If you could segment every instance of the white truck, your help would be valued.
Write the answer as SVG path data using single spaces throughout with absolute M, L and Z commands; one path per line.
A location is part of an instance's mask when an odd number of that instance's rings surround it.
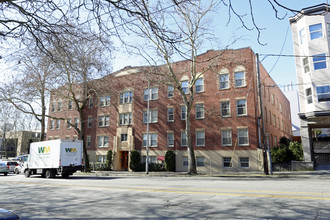
M 71 175 L 78 170 L 83 170 L 83 146 L 82 141 L 78 141 L 62 140 L 58 139 L 49 141 L 35 142 L 30 144 L 30 151 L 27 162 L 24 163 L 25 170 L 24 171 L 26 177 L 30 177 L 32 175 L 38 174 L 46 178 L 52 178 L 56 176 L 56 175 L 60 175 L 65 178 L 69 177 Z

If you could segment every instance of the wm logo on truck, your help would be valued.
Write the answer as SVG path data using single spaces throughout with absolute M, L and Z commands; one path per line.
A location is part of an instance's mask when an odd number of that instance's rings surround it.
M 38 153 L 50 153 L 50 146 L 45 146 L 47 147 L 38 147 Z
M 77 151 L 77 149 L 75 148 L 65 148 L 65 151 L 68 152 L 76 153 Z

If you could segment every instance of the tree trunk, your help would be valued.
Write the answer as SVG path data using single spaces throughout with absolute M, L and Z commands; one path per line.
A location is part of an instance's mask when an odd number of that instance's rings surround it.
M 86 172 L 90 172 L 89 160 L 87 152 L 87 148 L 85 140 L 85 125 L 84 119 L 83 108 L 79 109 L 80 126 L 79 139 L 80 140 L 82 140 L 83 144 L 83 157 L 85 165 L 84 170 Z
M 46 127 L 45 123 L 46 119 L 45 114 L 46 116 L 46 109 L 45 98 L 44 91 L 45 90 L 41 91 L 41 106 L 42 110 L 41 119 L 40 124 L 41 122 L 41 130 L 40 141 L 45 141 L 45 133 Z
M 195 155 L 194 150 L 192 145 L 191 132 L 191 124 L 190 119 L 191 111 L 191 107 L 186 106 L 187 111 L 186 122 L 186 131 L 185 129 L 187 142 L 188 158 L 188 174 L 192 175 L 193 174 L 197 174 L 196 163 Z

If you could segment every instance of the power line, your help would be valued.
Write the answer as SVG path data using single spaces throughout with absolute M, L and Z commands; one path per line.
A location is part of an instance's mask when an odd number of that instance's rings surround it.
M 304 57 L 302 58 L 309 57 L 330 57 L 330 55 L 318 55 L 320 54 L 316 55 L 298 55 L 282 54 L 259 54 L 260 56 L 264 56 L 268 57 L 269 56 L 284 57 Z

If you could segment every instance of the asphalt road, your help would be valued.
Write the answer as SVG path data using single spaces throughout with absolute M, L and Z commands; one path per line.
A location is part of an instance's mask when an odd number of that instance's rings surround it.
M 22 175 L 9 174 L 8 176 L 0 175 L 0 207 L 14 211 L 24 219 L 330 219 L 330 178 L 287 178 L 201 177 L 113 176 L 106 177 L 88 176 L 81 175 L 72 177 L 68 179 L 57 178 L 53 179 L 46 179 L 36 176 L 26 178 Z

